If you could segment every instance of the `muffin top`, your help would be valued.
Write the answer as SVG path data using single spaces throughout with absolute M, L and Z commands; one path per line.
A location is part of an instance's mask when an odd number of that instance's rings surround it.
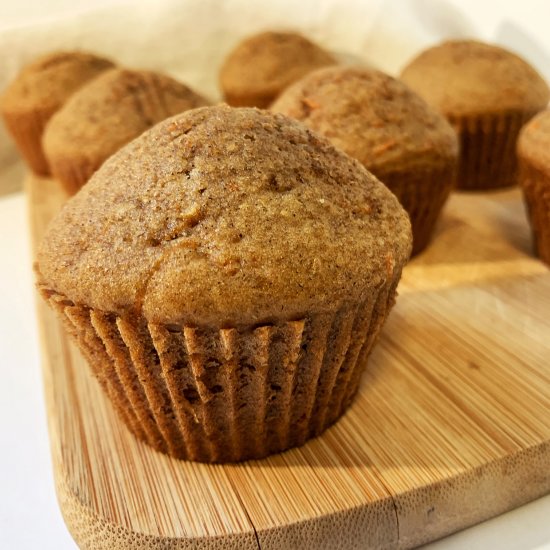
M 25 111 L 37 109 L 56 110 L 79 88 L 86 82 L 97 76 L 102 72 L 114 66 L 112 61 L 89 53 L 81 52 L 58 52 L 41 57 L 25 67 L 5 91 L 0 99 L 0 105 L 3 110 L 16 111 Z
M 430 166 L 446 165 L 458 155 L 458 148 L 456 136 L 449 123 L 403 83 L 379 71 L 370 69 L 350 67 L 331 67 L 315 71 L 290 87 L 274 102 L 271 109 L 297 119 L 315 131 L 327 137 L 333 144 L 361 162 L 368 169 L 383 180 L 383 176 L 397 170 Z
M 545 107 L 549 99 L 549 90 L 544 80 L 528 63 L 518 56 L 500 47 L 471 40 L 447 41 L 426 50 L 408 64 L 402 71 L 401 78 L 414 90 L 440 111 L 447 115 L 472 115 L 508 111 L 536 111 Z
M 530 120 L 522 129 L 520 133 L 517 146 L 519 156 L 527 160 L 540 169 L 546 171 L 550 171 L 550 111 L 546 110 L 540 113 Z
M 299 318 L 308 312 L 334 311 L 343 304 L 364 299 L 399 270 L 410 254 L 411 234 L 409 219 L 391 192 L 358 163 L 294 120 L 253 109 L 235 109 L 218 105 L 191 110 L 161 122 L 109 158 L 79 193 L 69 200 L 51 224 L 39 249 L 37 269 L 40 282 L 79 304 L 118 314 L 142 314 L 152 322 L 224 326 L 237 326 Z
M 46 154 L 49 159 L 80 158 L 89 159 L 98 165 L 124 145 L 158 122 L 183 111 L 209 104 L 206 100 L 186 86 L 165 75 L 148 71 L 136 71 L 124 69 L 111 69 L 98 77 L 92 82 L 78 90 L 51 119 L 44 134 L 43 143 Z
M 229 105 L 267 107 L 283 89 L 309 72 L 320 67 L 337 63 L 335 58 L 327 52 L 301 35 L 293 32 L 264 32 L 245 39 L 227 57 L 220 71 L 220 83 Z

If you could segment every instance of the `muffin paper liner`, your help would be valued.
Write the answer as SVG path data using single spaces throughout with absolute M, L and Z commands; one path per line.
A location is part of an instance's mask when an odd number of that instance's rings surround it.
M 49 166 L 44 154 L 41 142 L 43 131 L 52 114 L 50 111 L 38 110 L 25 113 L 11 113 L 4 111 L 3 114 L 6 125 L 20 152 L 31 169 L 36 175 L 46 176 L 50 174 Z
M 134 412 L 118 377 L 106 378 L 109 371 L 104 368 L 111 360 L 96 333 L 91 326 L 89 309 L 76 306 L 70 301 L 65 299 L 61 295 L 42 290 L 42 295 L 49 295 L 48 302 L 57 313 L 61 315 L 65 322 L 65 327 L 70 335 L 78 342 L 81 351 L 91 367 L 94 375 L 108 395 L 119 415 L 135 434 L 144 439 L 145 435 L 140 423 Z
M 500 115 L 493 115 L 458 117 L 448 117 L 458 134 L 460 143 L 460 157 L 456 188 L 464 190 L 487 190 L 511 186 L 517 184 L 517 168 L 516 141 L 521 128 L 537 111 L 520 113 L 507 113 Z
M 418 168 L 412 169 L 408 172 L 402 172 L 379 176 L 381 181 L 394 193 L 410 217 L 413 236 L 413 255 L 420 253 L 429 243 L 441 211 L 454 185 L 456 172 L 454 162 L 430 169 L 424 168 Z
M 532 230 L 535 250 L 540 258 L 550 266 L 550 176 L 537 168 L 523 159 L 520 159 L 519 180 L 523 193 Z
M 369 353 L 393 303 L 401 272 L 396 267 L 390 280 L 359 305 L 343 307 L 334 313 L 305 315 L 302 319 L 245 328 L 211 328 L 149 323 L 142 317 L 122 317 L 77 305 L 49 288 L 39 284 L 40 293 L 60 315 L 69 333 L 76 341 L 118 414 L 136 436 L 158 450 L 179 458 L 205 462 L 227 462 L 261 457 L 299 445 L 322 432 L 340 417 L 353 400 Z

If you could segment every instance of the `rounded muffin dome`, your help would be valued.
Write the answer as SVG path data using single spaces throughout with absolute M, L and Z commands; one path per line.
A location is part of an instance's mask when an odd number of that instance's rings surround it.
M 446 42 L 426 50 L 408 64 L 402 71 L 401 78 L 432 105 L 446 115 L 464 115 L 508 111 L 538 111 L 547 104 L 550 96 L 548 86 L 540 75 L 522 58 L 498 46 L 470 40 L 456 40 Z
M 107 59 L 90 53 L 74 51 L 76 52 L 56 52 L 39 58 L 25 67 L 18 76 L 4 92 L 0 102 L 4 108 L 17 111 L 37 108 L 35 107 L 57 109 L 81 86 L 107 69 L 114 67 L 114 63 Z
M 55 52 L 41 57 L 23 68 L 14 80 L 0 96 L 0 110 L 7 128 L 11 134 L 25 160 L 36 174 L 48 175 L 50 170 L 42 148 L 41 140 L 45 128 L 53 114 L 60 109 L 73 93 L 106 70 L 114 67 L 114 63 L 107 59 L 86 52 Z
M 328 52 L 298 33 L 268 31 L 251 36 L 240 42 L 224 61 L 220 73 L 220 82 L 226 101 L 232 106 L 253 106 L 265 108 L 289 85 L 311 71 L 323 66 L 336 64 L 335 58 Z
M 522 129 L 517 145 L 518 154 L 524 159 L 528 160 L 534 165 L 545 171 L 550 171 L 550 110 L 546 110 L 541 112 L 530 120 Z
M 369 293 L 394 278 L 394 267 L 399 270 L 411 252 L 410 222 L 394 195 L 362 166 L 296 121 L 254 109 L 235 109 L 219 106 L 194 109 L 159 123 L 107 160 L 79 193 L 69 201 L 50 226 L 38 254 L 38 269 L 41 282 L 74 302 L 121 315 L 138 312 L 152 322 L 232 326 L 297 318 L 307 312 L 335 311 L 344 304 L 367 298 Z
M 51 119 L 44 133 L 43 146 L 53 174 L 65 187 L 72 194 L 78 190 L 101 165 L 105 160 L 124 145 L 160 121 L 183 111 L 207 105 L 208 101 L 184 84 L 160 73 L 150 71 L 115 68 L 107 71 L 76 92 Z
M 361 162 L 378 177 L 382 179 L 384 174 L 405 168 L 441 165 L 456 159 L 458 147 L 455 134 L 450 124 L 407 86 L 400 81 L 380 71 L 358 67 L 328 67 L 311 73 L 287 89 L 272 105 L 271 110 L 297 119 L 313 130 L 326 137 L 336 146 Z

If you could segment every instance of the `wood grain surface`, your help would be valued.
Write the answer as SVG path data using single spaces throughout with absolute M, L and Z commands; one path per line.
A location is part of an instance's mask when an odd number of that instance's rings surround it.
M 226 466 L 197 464 L 171 459 L 135 440 L 115 415 L 78 351 L 69 341 L 52 312 L 41 301 L 38 305 L 52 454 L 59 502 L 69 530 L 81 548 L 300 549 L 410 548 L 471 525 L 550 492 L 550 270 L 531 256 L 530 235 L 518 189 L 490 194 L 454 194 L 450 200 L 431 247 L 407 266 L 399 290 L 400 296 L 367 367 L 358 396 L 348 413 L 322 436 L 297 449 L 259 461 Z M 49 220 L 65 199 L 55 180 L 28 178 L 26 184 L 34 245 L 39 240 Z

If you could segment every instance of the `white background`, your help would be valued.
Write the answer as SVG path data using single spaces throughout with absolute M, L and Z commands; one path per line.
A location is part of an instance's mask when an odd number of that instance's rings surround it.
M 63 524 L 56 502 L 50 462 L 40 368 L 29 241 L 24 200 L 20 193 L 0 198 L 0 255 L 2 259 L 0 285 L 0 550 L 56 549 L 76 548 Z M 335 17 L 332 32 L 323 32 L 321 16 L 330 13 L 330 1 L 324 0 L 316 10 L 314 1 L 301 1 L 318 14 L 309 31 L 317 38 L 324 38 L 335 50 L 347 50 L 341 36 L 358 37 L 364 28 L 365 40 L 356 40 L 347 51 L 394 73 L 417 49 L 448 35 L 470 35 L 501 43 L 518 51 L 527 58 L 550 80 L 550 62 L 546 52 L 550 52 L 550 2 L 543 0 L 504 1 L 490 0 L 364 0 L 335 2 L 341 11 L 364 9 L 365 19 L 347 23 L 345 17 Z M 94 1 L 93 10 L 85 0 L 15 1 L 0 0 L 0 84 L 4 85 L 16 69 L 19 62 L 47 48 L 49 43 L 91 46 L 102 37 L 90 31 L 96 10 L 110 10 L 113 5 L 117 17 L 161 12 L 162 2 L 134 2 L 130 10 L 128 2 Z M 550 496 L 431 545 L 432 549 L 550 549 Z M 158 61 L 166 70 L 187 76 L 187 81 L 215 96 L 215 79 L 202 80 L 192 70 L 175 66 L 173 56 L 161 54 Z M 272 16 L 278 25 L 284 24 L 290 0 L 253 3 L 269 13 L 265 16 L 264 28 Z M 130 41 L 127 51 L 122 46 L 125 36 L 113 40 L 119 47 L 109 52 L 107 36 L 103 51 L 136 63 L 140 44 Z M 13 150 L 0 134 L 0 178 L 7 178 L 7 167 L 15 158 Z M 56 27 L 63 19 L 67 23 L 59 28 L 77 29 L 66 37 L 49 38 L 47 29 Z M 184 19 L 186 2 L 164 1 L 173 8 L 181 6 L 180 19 Z M 241 34 L 255 31 L 253 17 L 239 29 Z M 221 48 L 232 41 L 232 36 L 217 34 Z M 144 65 L 156 66 L 154 57 L 144 57 Z M 227 0 L 232 5 L 248 5 L 245 1 Z M 219 1 L 205 0 L 202 5 L 211 7 Z M 125 25 L 114 25 L 111 30 L 121 32 Z M 29 36 L 29 28 L 36 28 L 41 31 Z M 77 27 L 82 13 L 85 27 Z M 155 29 L 148 28 L 149 36 L 154 36 Z M 392 37 L 392 48 L 387 44 L 388 37 Z M 17 41 L 19 31 L 25 40 Z M 180 40 L 186 40 L 186 33 L 181 33 Z

